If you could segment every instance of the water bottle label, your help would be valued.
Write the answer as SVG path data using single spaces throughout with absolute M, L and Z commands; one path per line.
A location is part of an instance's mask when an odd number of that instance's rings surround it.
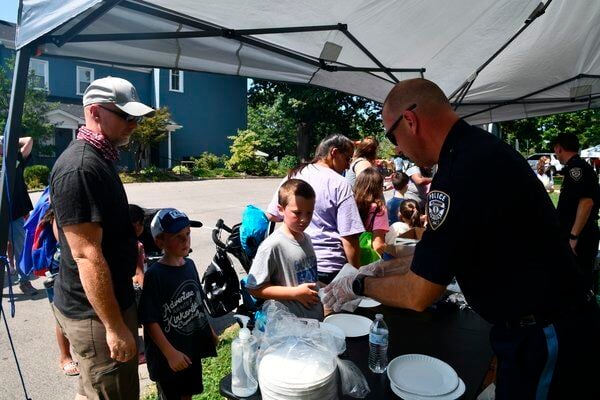
M 379 334 L 371 332 L 369 335 L 369 342 L 373 344 L 380 345 L 388 345 L 388 335 L 386 334 Z

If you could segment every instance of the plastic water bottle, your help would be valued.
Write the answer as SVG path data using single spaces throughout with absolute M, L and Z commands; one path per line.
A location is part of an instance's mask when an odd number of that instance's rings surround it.
M 387 353 L 389 332 L 388 328 L 383 319 L 383 314 L 376 314 L 376 318 L 370 327 L 369 338 L 369 350 L 368 365 L 371 371 L 375 373 L 385 373 L 388 363 Z
M 239 332 L 239 337 L 232 342 L 232 385 L 231 390 L 234 395 L 240 397 L 247 397 L 252 395 L 258 390 L 258 382 L 256 378 L 254 362 L 256 358 L 257 346 L 255 338 L 251 336 L 250 330 L 244 326 Z

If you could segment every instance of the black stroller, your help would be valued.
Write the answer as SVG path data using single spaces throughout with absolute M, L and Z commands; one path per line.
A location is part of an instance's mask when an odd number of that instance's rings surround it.
M 255 311 L 260 307 L 260 303 L 250 296 L 240 281 L 229 254 L 238 259 L 243 269 L 248 273 L 252 264 L 252 259 L 243 248 L 241 243 L 240 232 L 241 223 L 229 227 L 219 218 L 212 233 L 212 239 L 216 246 L 216 253 L 211 263 L 203 276 L 201 281 L 204 294 L 204 301 L 206 309 L 212 317 L 220 317 L 236 309 L 237 313 L 253 317 Z M 267 231 L 266 237 L 272 232 L 275 224 L 271 222 Z M 229 234 L 225 242 L 220 239 L 223 231 Z M 257 248 L 259 243 L 254 244 Z

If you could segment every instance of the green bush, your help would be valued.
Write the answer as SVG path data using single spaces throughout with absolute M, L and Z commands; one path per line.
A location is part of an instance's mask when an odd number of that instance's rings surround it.
M 25 168 L 24 173 L 24 179 L 29 189 L 37 189 L 42 188 L 48 185 L 48 181 L 50 170 L 47 166 L 43 165 L 33 165 Z
M 279 165 L 279 169 L 283 172 L 285 173 L 298 165 L 298 159 L 296 156 L 292 155 L 286 155 L 280 160 Z
M 265 175 L 269 173 L 269 166 L 265 158 L 256 155 L 260 142 L 256 133 L 250 130 L 246 130 L 242 131 L 239 131 L 237 136 L 228 137 L 234 141 L 231 147 L 230 145 L 231 156 L 225 165 L 232 170 L 248 174 L 260 176 Z
M 194 169 L 200 168 L 207 169 L 214 169 L 219 167 L 223 167 L 224 163 L 222 158 L 212 153 L 208 152 L 204 152 L 197 158 L 191 158 L 194 162 Z
M 190 173 L 190 171 L 188 167 L 183 165 L 179 165 L 172 168 L 172 172 L 178 175 L 189 175 Z
M 200 168 L 195 168 L 191 174 L 197 177 L 202 177 L 206 178 L 215 177 L 217 176 L 216 172 L 210 169 Z
M 238 177 L 241 175 L 240 174 L 236 172 L 229 169 L 223 168 L 217 168 L 213 170 L 218 176 L 227 177 Z

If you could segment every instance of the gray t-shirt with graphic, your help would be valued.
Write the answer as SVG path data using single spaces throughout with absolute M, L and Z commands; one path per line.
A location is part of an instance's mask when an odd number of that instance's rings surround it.
M 318 282 L 316 256 L 309 236 L 305 234 L 300 242 L 288 237 L 279 228 L 261 243 L 249 272 L 246 286 L 250 289 L 256 289 L 267 283 L 278 286 L 296 287 L 304 283 L 314 283 Z M 297 301 L 281 301 L 294 314 L 299 317 L 323 320 L 323 307 L 320 302 L 308 309 Z

